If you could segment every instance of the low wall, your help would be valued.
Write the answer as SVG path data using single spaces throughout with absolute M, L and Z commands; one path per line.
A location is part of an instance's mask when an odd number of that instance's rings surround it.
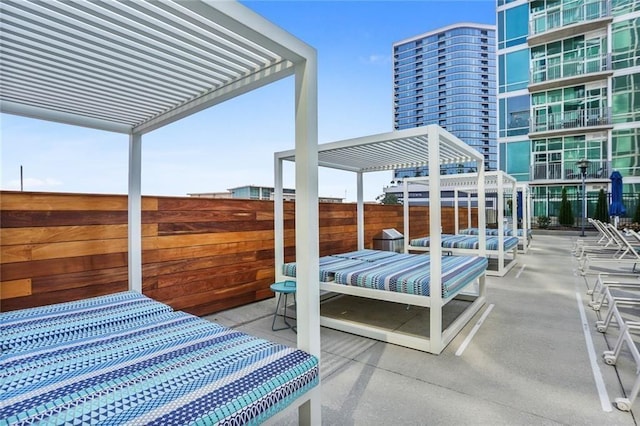
M 273 201 L 144 196 L 142 202 L 143 292 L 150 297 L 196 315 L 208 314 L 274 296 L 268 287 L 274 280 L 274 252 Z M 73 300 L 127 290 L 127 197 L 122 195 L 69 194 L 1 191 L 0 199 L 0 310 L 5 311 Z M 320 255 L 356 250 L 356 205 L 352 203 L 321 203 L 319 207 Z M 382 229 L 394 228 L 403 233 L 403 206 L 367 204 L 365 208 L 365 246 L 372 249 L 374 236 Z M 295 230 L 294 203 L 285 202 L 285 260 L 293 262 L 295 254 Z M 411 207 L 410 212 L 410 236 L 428 235 L 428 207 Z M 443 231 L 453 232 L 453 208 L 443 208 Z M 467 208 L 460 210 L 460 224 L 467 224 Z

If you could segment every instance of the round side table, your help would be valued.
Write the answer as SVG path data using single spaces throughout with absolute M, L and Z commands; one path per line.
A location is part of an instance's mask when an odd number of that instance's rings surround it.
M 272 331 L 277 331 L 291 328 L 295 333 L 296 329 L 295 326 L 291 324 L 287 321 L 287 318 L 294 318 L 287 315 L 288 297 L 292 293 L 295 303 L 296 286 L 296 282 L 287 280 L 288 281 L 277 282 L 270 285 L 271 290 L 277 294 L 277 303 L 272 322 Z M 277 317 L 282 317 L 285 325 L 281 327 L 276 328 L 275 325 Z M 284 305 L 282 314 L 279 313 L 281 300 L 284 295 Z

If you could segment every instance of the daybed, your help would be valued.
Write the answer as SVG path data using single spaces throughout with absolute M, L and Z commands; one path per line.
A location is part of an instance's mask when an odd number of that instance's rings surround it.
M 526 239 L 525 236 L 525 230 L 521 228 L 517 228 L 516 235 L 518 239 L 518 252 L 523 253 L 527 252 L 533 238 L 533 233 L 531 229 L 528 229 L 526 233 Z M 465 228 L 458 231 L 458 235 L 479 235 L 479 228 Z M 494 228 L 487 228 L 484 233 L 488 236 L 497 236 L 499 231 Z M 513 236 L 513 229 L 507 226 L 504 230 L 504 235 L 509 237 Z
M 320 289 L 330 292 L 429 308 L 429 335 L 412 335 L 347 319 L 340 319 L 321 315 L 320 320 L 322 325 L 344 331 L 437 354 L 441 352 L 484 304 L 486 299 L 485 274 L 486 263 L 482 256 L 460 259 L 461 264 L 468 262 L 477 268 L 469 277 L 462 274 L 464 267 L 454 267 L 455 259 L 444 259 L 440 250 L 433 250 L 429 256 L 399 254 L 390 256 L 377 253 L 367 253 L 378 258 L 374 260 L 345 255 L 323 257 L 319 263 L 320 271 L 317 277 Z M 451 162 L 475 162 L 479 171 L 477 179 L 482 187 L 484 180 L 483 156 L 437 125 L 404 130 L 318 145 L 318 164 L 325 167 L 354 172 L 357 177 L 357 250 L 365 250 L 364 224 L 363 173 L 406 167 L 428 166 L 432 170 L 439 170 L 441 164 Z M 282 194 L 283 161 L 297 161 L 295 151 L 275 152 L 275 214 L 276 274 L 279 279 L 290 279 L 294 272 L 291 265 L 284 266 L 284 214 Z M 443 328 L 443 307 L 464 288 L 476 282 L 477 287 L 466 308 L 451 324 Z M 398 276 L 386 274 L 401 262 L 415 263 L 420 280 L 408 274 L 397 280 Z M 430 230 L 432 235 L 440 232 L 441 210 L 430 208 Z M 429 182 L 433 199 L 440 206 L 440 176 L 435 174 Z M 298 286 L 308 285 L 295 270 Z M 484 224 L 484 211 L 479 211 L 479 222 Z M 460 279 L 459 285 L 452 284 L 457 273 Z M 484 202 L 484 191 L 479 189 L 479 198 Z M 296 264 L 302 260 L 297 253 L 295 260 Z
M 0 314 L 2 326 L 0 368 L 2 378 L 0 424 L 31 424 L 41 422 L 48 424 L 154 424 L 163 425 L 260 423 L 277 413 L 318 384 L 318 358 L 302 351 L 266 341 L 171 308 L 132 291 L 112 295 Z
M 491 236 L 486 234 L 486 248 L 485 255 L 490 256 L 497 257 L 499 262 L 504 259 L 502 264 L 498 263 L 495 265 L 495 269 L 487 268 L 487 275 L 503 276 L 513 267 L 519 242 L 519 237 L 503 236 L 502 241 L 502 250 L 500 247 L 500 240 L 499 236 Z M 477 255 L 479 244 L 479 235 L 459 235 L 443 234 L 441 238 L 441 247 L 451 254 L 464 255 Z M 431 250 L 429 237 L 423 237 L 421 238 L 415 238 L 410 240 L 408 250 L 413 251 L 423 251 L 428 252 Z M 504 254 L 511 254 L 505 258 Z
M 296 83 L 292 94 L 295 122 L 295 150 L 298 154 L 296 196 L 298 203 L 296 222 L 300 277 L 307 281 L 317 275 L 318 244 L 317 197 L 317 51 L 238 2 L 209 0 L 134 2 L 75 2 L 30 0 L 2 2 L 3 23 L 0 35 L 3 41 L 0 101 L 0 112 L 118 133 L 128 142 L 128 288 L 142 294 L 142 136 L 203 110 L 292 75 Z M 18 375 L 29 355 L 53 357 L 54 364 L 39 364 L 43 374 L 62 375 L 40 389 L 38 380 L 10 385 L 16 389 L 2 399 L 7 409 L 42 417 L 57 416 L 54 404 L 67 404 L 67 396 L 83 398 L 100 394 L 100 403 L 107 402 L 107 406 L 71 419 L 77 424 L 99 423 L 103 417 L 119 416 L 123 405 L 131 404 L 128 392 L 140 399 L 140 391 L 161 406 L 165 403 L 154 389 L 137 389 L 149 383 L 139 375 L 119 394 L 104 389 L 117 389 L 123 376 L 94 383 L 96 370 L 100 379 L 109 379 L 116 368 L 132 369 L 147 365 L 136 356 L 154 356 L 154 349 L 145 347 L 146 339 L 141 343 L 123 343 L 133 348 L 114 357 L 108 349 L 94 352 L 101 365 L 94 368 L 89 354 L 86 367 L 66 358 L 67 353 L 77 357 L 75 345 L 101 345 L 97 335 L 66 344 L 55 339 L 67 336 L 53 329 L 53 344 L 39 349 L 11 344 L 13 353 L 3 352 L 3 360 Z M 316 308 L 320 298 L 316 284 L 297 288 L 298 348 L 320 358 L 320 326 Z M 269 391 L 273 383 L 263 382 L 269 403 L 264 402 L 260 393 L 245 394 L 234 406 L 208 399 L 200 409 L 187 408 L 188 415 L 212 413 L 219 409 L 244 416 L 244 406 L 264 405 L 264 415 L 250 408 L 256 419 L 264 418 L 316 382 L 310 376 L 308 384 L 278 396 Z M 184 359 L 176 351 L 193 352 L 188 348 L 194 336 L 185 328 L 186 341 L 159 340 L 155 356 L 148 363 L 165 362 L 154 379 L 161 386 L 185 377 L 179 375 L 172 378 L 170 370 Z M 292 408 L 299 402 L 300 421 L 309 424 L 321 424 L 319 391 L 293 402 Z M 202 329 L 202 344 L 215 343 L 207 335 L 237 334 L 179 313 L 166 313 L 172 323 L 187 321 Z M 252 347 L 264 346 L 266 353 L 277 347 L 245 336 L 246 342 L 232 350 L 234 362 L 241 362 L 241 353 L 252 354 Z M 253 387 L 261 383 L 261 369 L 253 376 L 239 376 L 256 367 L 249 362 L 250 368 L 234 373 L 233 386 Z M 265 358 L 267 369 L 275 366 L 278 378 L 290 367 L 272 356 Z M 198 361 L 206 372 L 211 364 L 224 359 L 212 353 Z M 115 327 L 109 339 L 120 338 L 129 322 Z M 61 401 L 31 396 L 40 393 L 60 395 Z M 77 381 L 78 396 L 67 385 L 66 379 Z M 293 351 L 294 356 L 312 360 L 301 352 Z M 203 396 L 217 394 L 204 387 Z M 189 423 L 178 416 L 173 423 Z M 180 371 L 190 375 L 185 364 Z M 137 414 L 121 422 L 136 420 Z M 183 398 L 174 402 L 184 406 Z M 242 366 L 230 364 L 231 370 Z M 166 424 L 164 417 L 156 423 Z
M 443 235 L 438 237 L 439 245 L 443 249 L 454 254 L 486 255 L 495 257 L 497 262 L 491 262 L 487 271 L 488 275 L 504 276 L 515 265 L 519 238 L 505 236 L 503 215 L 504 209 L 504 193 L 511 194 L 512 198 L 512 223 L 516 223 L 516 179 L 501 171 L 484 173 L 483 191 L 496 194 L 497 202 L 497 218 L 498 225 L 497 236 L 487 236 L 486 226 L 479 226 L 478 235 L 472 236 L 458 235 L 459 227 L 458 200 L 459 192 L 464 191 L 470 197 L 471 192 L 477 194 L 477 208 L 479 213 L 485 211 L 485 199 L 480 192 L 478 178 L 475 174 L 462 174 L 441 176 L 440 190 L 452 190 L 454 194 L 454 217 L 455 235 Z M 404 205 L 405 221 L 404 225 L 405 237 L 405 252 L 416 251 L 433 251 L 433 243 L 432 238 L 422 236 L 418 237 L 410 235 L 408 206 Z M 408 185 L 424 182 L 426 177 L 404 178 L 404 193 L 408 197 Z M 430 199 L 430 206 L 436 206 L 435 200 Z M 467 205 L 468 210 L 472 204 L 469 198 Z M 469 211 L 469 226 L 471 216 Z
M 329 292 L 431 308 L 432 284 L 430 264 L 433 258 L 428 255 L 406 254 L 364 249 L 360 251 L 326 256 L 320 258 L 320 289 Z M 474 295 L 465 314 L 460 316 L 442 332 L 443 345 L 448 344 L 462 327 L 468 322 L 468 315 L 484 302 L 484 297 L 478 297 L 485 292 L 485 273 L 487 266 L 487 259 L 479 256 L 444 256 L 441 262 L 441 271 L 438 275 L 441 281 L 440 298 L 443 307 L 461 293 Z M 421 350 L 433 352 L 428 345 L 428 339 L 400 333 L 387 333 L 378 328 L 342 320 L 327 316 L 321 316 L 322 325 Z M 283 264 L 284 279 L 295 279 L 296 263 Z
M 325 283 L 332 283 L 368 289 L 381 290 L 413 295 L 430 296 L 430 265 L 431 257 L 427 255 L 405 254 L 365 249 L 361 251 L 325 256 L 320 259 L 320 282 Z M 441 293 L 444 300 L 449 300 L 469 284 L 473 283 L 483 275 L 487 266 L 487 259 L 479 256 L 444 256 L 442 260 L 441 279 L 442 277 Z M 295 279 L 296 262 L 283 264 L 283 275 Z
M 530 208 L 530 191 L 528 186 L 524 184 L 517 184 L 515 178 L 501 171 L 488 172 L 484 175 L 486 180 L 485 189 L 494 194 L 497 201 L 498 193 L 503 193 L 502 205 L 504 208 L 504 198 L 511 198 L 512 214 L 510 218 L 504 218 L 503 209 L 494 204 L 494 211 L 498 228 L 494 229 L 486 229 L 486 235 L 497 236 L 502 228 L 505 236 L 518 236 L 519 240 L 518 251 L 525 254 L 528 250 L 532 239 Z M 469 185 L 466 179 L 456 175 L 448 177 L 447 182 L 452 182 L 448 189 L 454 188 L 455 234 L 476 235 L 481 231 L 477 228 L 472 227 L 470 194 L 473 190 L 473 184 Z M 467 206 L 469 212 L 466 228 L 460 229 L 458 210 L 460 192 L 466 192 L 468 197 Z M 516 235 L 513 234 L 516 227 Z M 502 182 L 500 186 L 499 178 Z

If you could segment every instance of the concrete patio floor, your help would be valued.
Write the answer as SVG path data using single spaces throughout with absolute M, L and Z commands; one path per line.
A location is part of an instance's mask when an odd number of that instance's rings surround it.
M 566 234 L 535 234 L 528 254 L 518 254 L 517 265 L 504 277 L 487 277 L 487 303 L 439 356 L 325 328 L 321 330 L 322 423 L 328 425 L 413 425 L 508 424 L 637 425 L 634 412 L 621 412 L 610 403 L 616 398 L 628 395 L 636 378 L 636 366 L 626 347 L 615 366 L 605 365 L 601 353 L 611 348 L 617 336 L 618 328 L 613 326 L 604 334 L 597 332 L 593 324 L 599 317 L 588 305 L 585 279 L 576 272 L 577 262 L 570 252 L 577 236 Z M 291 329 L 271 332 L 272 313 L 275 307 L 275 298 L 211 315 L 208 319 L 271 340 L 295 346 L 297 337 Z M 388 319 L 406 324 L 425 317 L 418 312 L 399 311 Z M 283 419 L 283 424 L 297 424 L 297 417 L 293 413 Z M 380 308 L 374 308 L 370 314 L 380 320 Z

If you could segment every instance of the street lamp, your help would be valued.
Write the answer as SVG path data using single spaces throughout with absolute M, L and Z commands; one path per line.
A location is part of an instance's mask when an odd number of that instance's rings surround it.
M 585 184 L 586 172 L 589 165 L 590 161 L 584 158 L 576 163 L 579 169 L 580 169 L 580 173 L 582 178 L 582 211 L 581 232 L 580 236 L 585 238 L 585 222 L 587 214 L 586 201 L 586 188 Z

